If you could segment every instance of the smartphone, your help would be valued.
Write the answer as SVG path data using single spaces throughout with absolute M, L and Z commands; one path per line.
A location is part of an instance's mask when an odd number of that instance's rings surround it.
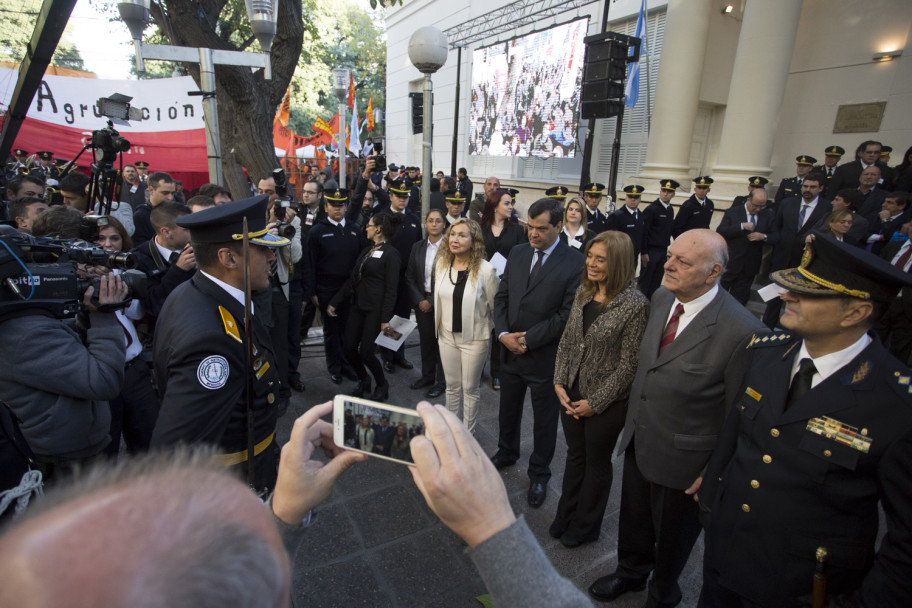
M 415 410 L 346 395 L 335 395 L 333 403 L 333 419 L 334 441 L 336 445 L 367 454 L 371 456 L 406 464 L 413 464 L 408 444 L 412 436 L 424 433 L 424 423 Z
M 399 340 L 403 335 L 392 327 L 393 326 L 388 326 L 383 332 L 386 336 L 391 338 L 393 340 Z

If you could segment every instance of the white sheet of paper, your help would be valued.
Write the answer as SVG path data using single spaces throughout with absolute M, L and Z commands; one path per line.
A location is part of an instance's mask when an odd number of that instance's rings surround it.
M 779 296 L 787 290 L 775 283 L 770 283 L 770 284 L 758 290 L 758 294 L 762 298 L 764 302 L 768 302 L 773 299 Z
M 499 278 L 505 272 L 505 268 L 507 260 L 505 257 L 498 252 L 495 252 L 490 261 L 496 272 Z
M 389 323 L 392 328 L 402 334 L 398 340 L 394 340 L 381 332 L 375 340 L 375 344 L 395 351 L 401 346 L 411 333 L 417 326 L 416 322 L 397 316 L 393 316 Z

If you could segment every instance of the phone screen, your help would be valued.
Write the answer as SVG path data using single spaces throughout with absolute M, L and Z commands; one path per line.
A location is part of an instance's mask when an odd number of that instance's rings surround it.
M 338 394 L 334 400 L 334 431 L 337 444 L 339 444 L 339 433 L 342 432 L 342 446 L 374 456 L 404 463 L 413 463 L 408 442 L 416 435 L 424 433 L 424 423 L 414 410 L 363 399 Z

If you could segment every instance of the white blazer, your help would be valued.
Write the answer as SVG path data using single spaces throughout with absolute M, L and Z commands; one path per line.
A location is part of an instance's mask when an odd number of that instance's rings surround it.
M 466 287 L 462 303 L 462 311 L 463 325 L 461 334 L 463 343 L 478 340 L 488 340 L 493 327 L 494 298 L 499 286 L 500 281 L 493 266 L 487 260 L 481 260 L 474 286 L 470 279 Z M 448 276 L 448 268 L 435 268 L 434 295 L 435 329 L 438 334 L 444 319 L 452 316 L 452 300 L 453 286 Z

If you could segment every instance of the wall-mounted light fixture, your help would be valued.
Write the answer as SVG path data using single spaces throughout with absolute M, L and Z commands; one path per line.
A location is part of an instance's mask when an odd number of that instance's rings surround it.
M 731 15 L 734 9 L 734 5 L 730 3 L 723 5 L 722 14 L 725 15 Z
M 897 50 L 891 51 L 886 52 L 878 53 L 873 56 L 873 61 L 878 62 L 886 62 L 891 61 L 898 57 L 902 55 L 902 50 L 901 49 Z

